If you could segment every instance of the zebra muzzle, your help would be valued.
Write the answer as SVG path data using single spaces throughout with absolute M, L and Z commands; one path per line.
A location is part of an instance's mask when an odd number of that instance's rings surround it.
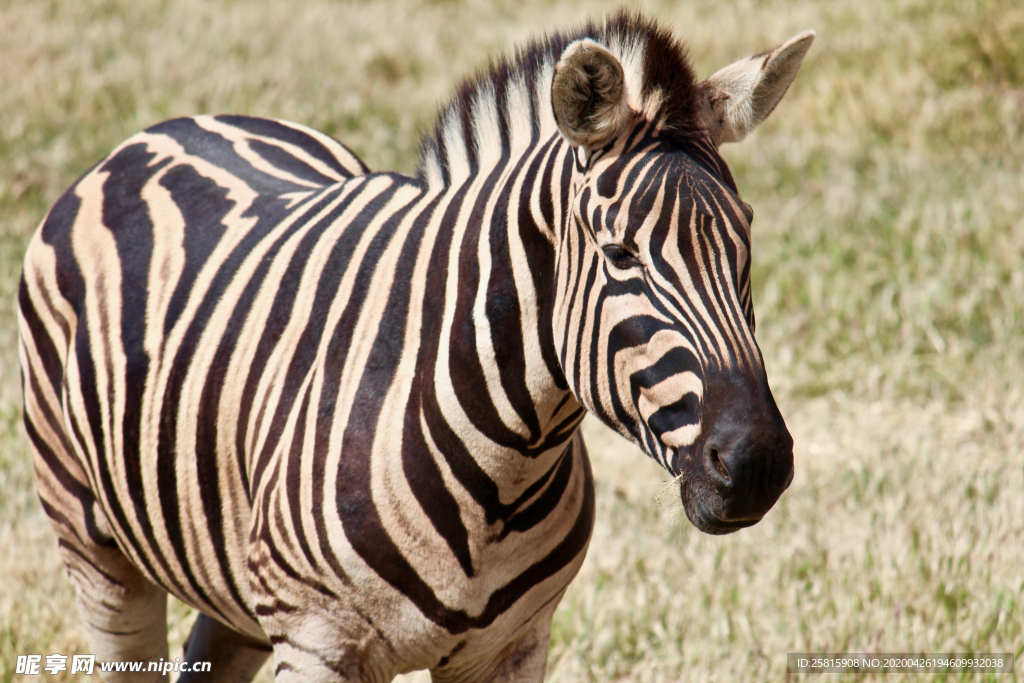
M 772 508 L 793 480 L 793 440 L 770 394 L 760 405 L 746 399 L 736 400 L 724 412 L 705 409 L 700 420 L 706 427 L 698 440 L 676 458 L 676 468 L 686 476 L 681 494 L 684 507 L 692 523 L 704 532 L 715 534 L 728 533 L 756 523 Z

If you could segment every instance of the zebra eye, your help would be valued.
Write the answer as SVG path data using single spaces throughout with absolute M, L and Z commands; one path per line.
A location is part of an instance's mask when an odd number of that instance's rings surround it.
M 640 264 L 639 259 L 631 252 L 619 245 L 611 244 L 602 247 L 606 257 L 616 268 L 623 269 L 627 269 Z

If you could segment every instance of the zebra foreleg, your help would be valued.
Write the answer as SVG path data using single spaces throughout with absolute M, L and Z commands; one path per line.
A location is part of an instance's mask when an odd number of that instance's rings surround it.
M 108 547 L 80 544 L 60 533 L 64 530 L 56 524 L 60 538 L 60 549 L 70 577 L 76 589 L 80 613 L 85 624 L 89 646 L 99 662 L 156 662 L 167 657 L 166 592 L 146 579 L 128 560 L 116 546 Z M 167 677 L 160 672 L 103 672 L 106 683 L 158 681 L 166 681 Z
M 534 618 L 533 622 L 527 626 L 523 634 L 503 649 L 499 655 L 483 666 L 466 663 L 458 663 L 453 666 L 436 668 L 430 671 L 433 683 L 540 683 L 544 682 L 550 640 L 551 626 L 554 610 L 561 598 L 560 596 Z
M 202 681 L 214 681 L 226 683 L 247 683 L 253 679 L 272 652 L 271 646 L 240 633 L 201 613 L 193 626 L 185 646 L 185 660 L 189 665 L 190 671 L 183 672 L 178 679 L 178 683 L 190 683 Z M 193 663 L 210 662 L 209 672 L 191 671 Z

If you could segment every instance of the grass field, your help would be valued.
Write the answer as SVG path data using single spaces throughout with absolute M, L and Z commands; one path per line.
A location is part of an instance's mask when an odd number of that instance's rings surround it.
M 744 197 L 754 208 L 754 274 L 758 335 L 778 401 L 796 440 L 796 479 L 777 507 L 758 526 L 724 538 L 704 537 L 689 526 L 672 491 L 658 498 L 667 476 L 632 447 L 589 422 L 600 517 L 588 560 L 554 620 L 549 681 L 759 681 L 785 678 L 786 652 L 1011 652 L 1024 657 L 1024 8 L 1020 0 L 739 0 L 730 3 L 695 0 L 639 4 L 685 36 L 702 75 L 810 27 L 819 35 L 790 93 L 757 135 L 725 151 Z M 66 186 L 129 134 L 171 116 L 228 112 L 290 119 L 319 128 L 352 146 L 375 169 L 412 170 L 418 133 L 459 78 L 531 35 L 615 8 L 608 2 L 473 1 L 311 2 L 0 0 L 0 683 L 13 680 L 16 654 L 87 653 L 68 584 L 34 492 L 20 419 L 14 302 L 21 255 L 37 222 Z M 172 644 L 184 639 L 192 615 L 178 603 L 172 606 Z M 889 675 L 884 680 L 932 681 L 928 675 Z

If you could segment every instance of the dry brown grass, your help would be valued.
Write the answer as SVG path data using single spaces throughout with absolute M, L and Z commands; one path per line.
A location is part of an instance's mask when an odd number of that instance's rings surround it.
M 769 680 L 783 678 L 787 651 L 1024 651 L 1024 38 L 1024 6 L 1014 0 L 767 0 L 652 2 L 638 4 L 686 35 L 701 74 L 810 27 L 820 34 L 791 93 L 757 135 L 726 152 L 745 197 L 755 208 L 755 303 L 769 376 L 796 441 L 797 476 L 791 489 L 761 525 L 715 540 L 690 529 L 670 492 L 655 500 L 667 476 L 627 444 L 588 423 L 599 496 L 599 522 L 587 562 L 555 619 L 550 681 Z M 357 149 L 373 168 L 412 169 L 417 132 L 458 79 L 524 37 L 610 10 L 611 2 L 473 1 L 267 2 L 0 0 L 0 550 L 0 682 L 11 681 L 16 654 L 86 653 L 70 590 L 33 491 L 20 423 L 13 301 L 24 243 L 47 207 L 70 182 L 127 135 L 170 116 L 223 111 L 292 119 L 325 130 Z M 172 608 L 172 642 L 181 643 L 192 615 L 179 604 Z

